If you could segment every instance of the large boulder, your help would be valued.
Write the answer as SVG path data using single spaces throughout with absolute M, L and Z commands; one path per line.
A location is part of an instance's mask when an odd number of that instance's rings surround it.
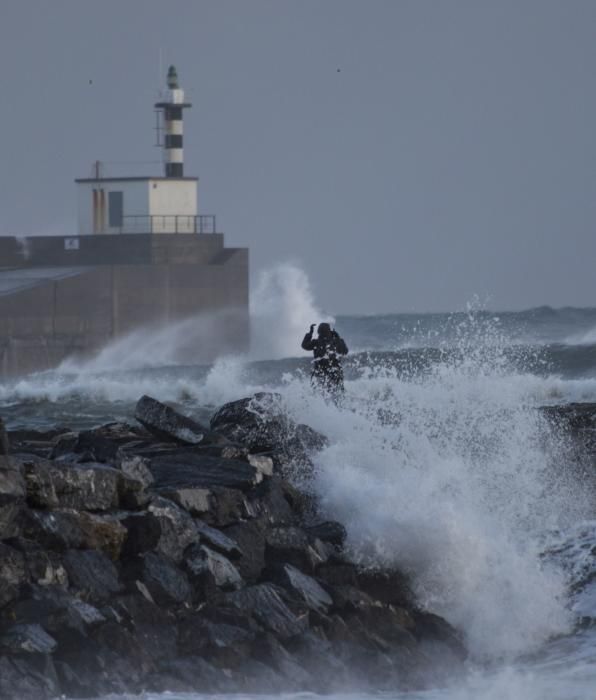
M 208 430 L 192 419 L 179 413 L 170 407 L 145 394 L 137 403 L 135 411 L 135 417 L 147 430 L 160 439 L 170 440 L 189 445 L 198 445 L 203 441 Z
M 235 566 L 222 554 L 211 549 L 204 545 L 191 545 L 185 554 L 185 562 L 186 568 L 193 581 L 201 585 L 204 581 L 208 586 L 211 582 L 215 587 L 225 591 L 236 590 L 240 589 L 244 583 L 242 578 Z
M 65 553 L 64 560 L 64 565 L 67 571 L 71 587 L 80 592 L 90 600 L 99 602 L 107 600 L 122 590 L 117 569 L 107 556 L 102 551 L 88 550 L 70 550 Z
M 25 563 L 25 559 L 22 553 L 4 544 L 0 543 L 0 608 L 19 596 L 21 586 L 27 581 L 27 573 Z
M 316 580 L 300 571 L 288 563 L 275 569 L 272 576 L 275 582 L 285 588 L 297 599 L 305 604 L 310 609 L 316 612 L 326 614 L 334 602 L 331 597 Z
M 57 641 L 52 637 L 38 624 L 33 624 L 16 624 L 11 626 L 0 635 L 0 650 L 15 654 L 27 653 L 50 654 L 57 648 Z
M 26 492 L 21 463 L 14 459 L 7 456 L 0 455 L 0 540 L 17 536 L 20 530 L 19 523 L 19 518 L 25 498 Z
M 115 561 L 119 558 L 126 535 L 126 530 L 117 517 L 110 515 L 99 515 L 71 509 L 62 509 L 58 510 L 31 510 L 27 512 L 23 525 L 24 534 L 46 548 L 59 550 L 72 549 L 95 549 L 103 551 Z
M 271 527 L 266 534 L 265 558 L 268 565 L 272 566 L 283 563 L 289 563 L 297 568 L 312 572 L 321 561 L 315 550 L 310 545 L 308 535 L 301 529 L 294 526 Z
M 254 453 L 283 450 L 302 458 L 312 451 L 319 450 L 327 444 L 326 438 L 308 426 L 296 423 L 290 419 L 284 408 L 281 394 L 262 392 L 243 399 L 228 403 L 221 407 L 211 419 L 211 429 L 222 434 L 231 441 L 242 444 Z
M 160 534 L 156 549 L 176 563 L 180 563 L 183 558 L 184 552 L 189 545 L 199 542 L 200 536 L 193 519 L 187 512 L 168 499 L 157 497 L 152 500 L 148 510 L 159 522 Z
M 261 481 L 263 477 L 261 472 L 247 462 L 234 459 L 227 459 L 206 455 L 186 449 L 182 449 L 175 452 L 169 452 L 151 459 L 150 468 L 155 480 L 155 487 L 164 490 L 184 488 L 210 489 L 214 487 L 230 488 L 245 491 Z
M 129 562 L 125 568 L 125 575 L 128 580 L 141 583 L 152 599 L 157 605 L 164 606 L 181 604 L 190 600 L 192 591 L 186 574 L 180 569 L 168 558 L 157 552 L 147 552 L 136 560 Z
M 240 611 L 246 611 L 253 615 L 262 626 L 276 635 L 280 638 L 291 638 L 304 632 L 308 626 L 308 621 L 305 615 L 297 616 L 287 607 L 275 586 L 268 583 L 263 583 L 232 593 L 226 594 L 225 604 Z
M 39 508 L 71 508 L 80 510 L 97 511 L 111 510 L 118 507 L 121 475 L 119 471 L 101 464 L 92 463 L 77 465 L 38 459 L 24 461 L 24 468 L 27 487 L 27 498 L 30 505 Z

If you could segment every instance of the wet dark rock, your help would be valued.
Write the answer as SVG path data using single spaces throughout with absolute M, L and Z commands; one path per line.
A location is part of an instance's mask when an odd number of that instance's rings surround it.
M 251 397 L 228 403 L 221 407 L 211 419 L 211 429 L 220 433 L 233 442 L 246 445 L 253 454 L 282 449 L 299 457 L 304 457 L 308 452 L 322 449 L 326 443 L 326 438 L 309 427 L 304 425 L 297 424 L 290 419 L 284 409 L 281 395 L 272 393 L 259 393 Z
M 253 655 L 255 659 L 269 666 L 275 670 L 285 679 L 286 685 L 285 692 L 300 691 L 315 691 L 317 685 L 311 674 L 300 665 L 297 661 L 277 639 L 272 634 L 268 633 L 260 636 L 253 646 Z
M 0 418 L 0 456 L 5 456 L 9 455 L 10 451 L 10 447 L 7 433 L 4 422 L 2 418 Z
M 247 629 L 229 624 L 212 622 L 199 615 L 195 615 L 183 622 L 180 626 L 180 647 L 184 653 L 200 655 L 205 657 L 210 662 L 226 668 L 232 668 L 238 665 L 250 656 L 252 642 L 255 638 L 255 633 Z
M 0 455 L 0 540 L 17 536 L 20 531 L 19 517 L 21 513 L 25 498 L 25 483 L 22 473 L 22 467 L 20 462 L 13 458 Z
M 292 526 L 274 527 L 267 530 L 265 553 L 266 562 L 270 565 L 274 565 L 286 562 L 297 568 L 312 572 L 321 561 L 310 545 L 308 537 L 302 529 Z
M 183 444 L 197 445 L 202 442 L 208 430 L 195 421 L 177 412 L 168 406 L 146 395 L 138 401 L 135 411 L 135 418 L 150 432 L 160 439 L 176 441 Z
M 123 474 L 129 478 L 140 483 L 143 489 L 148 489 L 154 484 L 154 479 L 149 466 L 149 460 L 145 458 L 137 456 L 123 455 L 119 453 L 119 467 Z
M 327 613 L 333 602 L 331 597 L 316 580 L 300 571 L 290 564 L 286 564 L 273 570 L 270 577 L 273 581 L 286 589 L 290 592 L 299 600 L 306 604 L 308 608 L 320 613 Z
M 100 602 L 108 599 L 114 594 L 120 592 L 122 588 L 116 567 L 103 552 L 92 550 L 70 550 L 65 553 L 64 560 L 64 566 L 67 572 L 71 587 L 84 594 L 88 600 Z
M 13 698 L 17 700 L 44 700 L 56 697 L 58 693 L 56 688 L 50 677 L 45 677 L 27 660 L 0 656 L 0 698 Z
M 245 692 L 255 694 L 273 694 L 278 695 L 287 691 L 287 680 L 285 679 L 271 667 L 260 662 L 254 659 L 248 659 L 237 671 L 240 678 L 240 683 Z
M 413 625 L 412 631 L 417 640 L 422 642 L 429 640 L 440 642 L 446 645 L 457 658 L 462 661 L 467 658 L 468 653 L 457 631 L 442 618 L 432 613 L 420 611 L 416 611 L 412 613 Z
M 0 543 L 0 608 L 19 597 L 21 586 L 26 582 L 28 577 L 25 565 L 25 559 L 22 553 L 5 544 Z
M 264 628 L 272 632 L 282 639 L 292 637 L 304 632 L 308 625 L 308 621 L 305 615 L 297 616 L 286 606 L 277 588 L 273 584 L 263 583 L 233 593 L 225 594 L 225 604 L 240 610 L 245 610 L 250 612 Z
M 17 624 L 11 626 L 0 635 L 0 650 L 14 654 L 25 653 L 51 654 L 56 648 L 58 643 L 38 624 Z
M 119 483 L 121 476 L 117 470 L 99 464 L 71 465 L 39 459 L 24 461 L 28 503 L 32 506 L 40 508 L 71 508 L 92 511 L 104 511 L 117 508 L 119 501 Z
M 29 538 L 34 539 L 44 547 L 61 550 L 68 549 L 98 549 L 104 551 L 114 560 L 119 558 L 126 534 L 126 530 L 116 517 L 109 515 L 97 515 L 72 509 L 46 511 L 28 511 L 23 523 L 23 531 Z
M 189 451 L 186 449 L 152 458 L 150 467 L 155 480 L 155 487 L 161 489 L 194 488 L 209 489 L 215 487 L 238 489 L 242 491 L 248 490 L 262 479 L 262 474 L 246 462 L 238 460 L 223 459 Z
M 237 559 L 242 556 L 242 552 L 236 541 L 219 530 L 211 527 L 198 519 L 195 523 L 196 530 L 199 534 L 201 543 L 205 543 L 215 550 L 225 555 L 231 559 Z
M 357 584 L 360 589 L 368 594 L 373 598 L 387 604 L 405 605 L 408 606 L 413 602 L 414 598 L 409 582 L 408 577 L 398 570 L 391 571 L 369 568 L 359 570 L 357 576 Z
M 64 588 L 68 587 L 68 577 L 65 569 L 62 563 L 62 559 L 59 553 L 39 547 L 37 543 L 30 541 L 25 541 L 24 545 L 21 549 L 25 557 L 27 569 L 32 583 L 44 586 L 60 586 Z
M 265 566 L 265 536 L 262 525 L 259 522 L 252 520 L 233 525 L 225 529 L 225 534 L 235 541 L 242 554 L 235 563 L 240 573 L 244 579 L 250 582 L 255 581 L 259 578 Z
M 242 587 L 244 583 L 242 578 L 235 566 L 223 555 L 203 545 L 191 545 L 187 550 L 185 554 L 185 564 L 186 568 L 193 580 L 203 580 L 208 576 L 216 587 L 225 591 L 236 590 Z
M 212 510 L 213 498 L 210 490 L 202 488 L 187 488 L 167 489 L 158 490 L 159 494 L 175 503 L 194 516 L 202 516 Z
M 122 551 L 123 556 L 127 558 L 133 557 L 144 552 L 153 550 L 158 546 L 162 533 L 160 519 L 150 512 L 142 512 L 137 514 L 132 514 L 124 518 L 120 522 L 126 531 L 126 535 Z
M 342 524 L 335 521 L 327 521 L 304 528 L 311 539 L 316 538 L 324 542 L 330 543 L 339 547 L 343 546 L 347 535 L 346 529 Z
M 212 507 L 209 511 L 202 514 L 202 518 L 209 523 L 218 527 L 222 527 L 236 523 L 248 517 L 252 517 L 247 504 L 247 496 L 241 491 L 237 489 L 217 487 L 210 488 L 211 497 L 210 502 Z
M 268 524 L 275 525 L 290 525 L 296 521 L 297 516 L 293 509 L 292 493 L 278 476 L 274 476 L 265 480 L 248 494 L 248 498 L 253 510 L 254 515 L 266 520 Z
M 347 585 L 357 587 L 357 569 L 354 564 L 347 562 L 342 564 L 334 563 L 324 563 L 318 566 L 316 570 L 317 578 L 332 586 L 338 586 Z
M 129 563 L 125 576 L 130 580 L 138 580 L 145 586 L 153 601 L 158 605 L 164 605 L 181 604 L 189 601 L 191 596 L 191 588 L 186 574 L 180 569 L 167 557 L 157 552 L 148 552 L 141 557 Z
M 157 550 L 177 563 L 182 561 L 185 549 L 191 544 L 199 542 L 200 536 L 193 518 L 184 510 L 168 499 L 157 497 L 151 501 L 148 512 L 158 519 L 161 532 L 157 546 Z

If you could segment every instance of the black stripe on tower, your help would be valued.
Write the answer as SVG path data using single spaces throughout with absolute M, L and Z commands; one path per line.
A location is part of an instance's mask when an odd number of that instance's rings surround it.
M 166 177 L 183 177 L 183 163 L 165 163 L 165 171 Z
M 174 148 L 179 149 L 183 148 L 183 135 L 178 135 L 166 134 L 164 144 L 165 148 L 168 149 Z
M 164 119 L 167 121 L 181 121 L 183 117 L 183 112 L 182 107 L 176 105 L 172 106 L 169 105 L 164 107 Z

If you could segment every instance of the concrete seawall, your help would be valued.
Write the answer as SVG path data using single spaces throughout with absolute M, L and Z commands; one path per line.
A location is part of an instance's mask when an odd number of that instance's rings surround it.
M 108 236 L 0 238 L 0 378 L 53 368 L 68 356 L 93 354 L 111 341 L 143 327 L 157 328 L 202 315 L 209 315 L 216 330 L 200 347 L 189 348 L 189 361 L 209 362 L 220 352 L 240 352 L 247 349 L 249 341 L 248 290 L 248 250 L 243 248 L 224 248 L 223 235 L 169 235 L 134 234 Z

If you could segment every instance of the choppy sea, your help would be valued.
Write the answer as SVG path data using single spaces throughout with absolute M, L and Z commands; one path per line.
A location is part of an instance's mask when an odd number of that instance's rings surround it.
M 395 692 L 387 697 L 405 700 L 596 700 L 596 504 L 588 480 L 595 465 L 570 460 L 568 439 L 545 420 L 537 406 L 575 402 L 596 402 L 596 308 L 537 308 L 519 312 L 494 312 L 474 303 L 452 314 L 400 314 L 328 317 L 318 309 L 303 272 L 288 266 L 265 275 L 253 295 L 251 355 L 221 358 L 210 366 L 180 364 L 176 356 L 177 338 L 190 332 L 201 343 L 201 319 L 157 332 L 135 334 L 119 341 L 89 360 L 68 359 L 59 369 L 0 384 L 0 413 L 11 428 L 89 427 L 112 420 L 131 420 L 138 397 L 147 393 L 205 421 L 220 404 L 265 389 L 282 393 L 289 414 L 328 435 L 331 444 L 317 457 L 313 484 L 325 516 L 345 522 L 353 555 L 379 564 L 395 564 L 411 573 L 420 602 L 461 629 L 471 654 L 468 674 L 452 686 L 413 693 Z M 331 319 L 351 350 L 345 362 L 346 398 L 339 408 L 311 393 L 308 358 L 299 345 L 309 324 Z M 198 687 L 196 695 L 146 695 L 150 698 L 205 698 Z

